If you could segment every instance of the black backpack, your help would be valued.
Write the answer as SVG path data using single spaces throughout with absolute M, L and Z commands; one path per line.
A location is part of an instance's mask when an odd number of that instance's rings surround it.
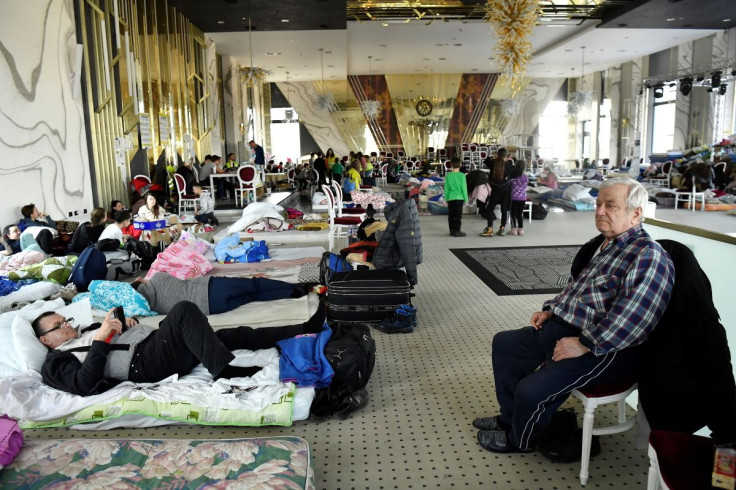
M 577 415 L 573 408 L 561 409 L 554 414 L 550 424 L 541 434 L 539 448 L 540 453 L 551 461 L 559 463 L 571 463 L 580 461 L 582 450 L 582 431 L 577 424 Z M 592 436 L 590 456 L 595 458 L 601 451 L 599 436 Z
M 153 247 L 149 242 L 134 240 L 129 240 L 125 245 L 124 250 L 131 252 L 138 256 L 141 261 L 141 269 L 148 270 L 152 264 L 156 259 L 158 255 L 158 250 Z
M 545 219 L 548 213 L 547 208 L 543 204 L 539 203 L 532 204 L 531 218 L 534 220 L 541 220 Z
M 333 414 L 340 418 L 347 418 L 354 412 L 365 406 L 368 401 L 368 394 L 365 388 L 374 368 L 376 348 L 368 326 L 363 324 L 338 324 L 333 325 L 333 335 L 325 347 L 325 355 L 335 372 L 329 387 L 317 389 L 310 410 L 312 418 L 318 420 Z

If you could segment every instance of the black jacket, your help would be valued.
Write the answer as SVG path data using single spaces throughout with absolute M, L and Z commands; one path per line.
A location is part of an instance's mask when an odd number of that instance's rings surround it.
M 387 223 L 387 227 L 379 239 L 373 261 L 376 268 L 381 269 L 396 269 L 404 267 L 410 282 L 413 286 L 418 283 L 417 266 L 423 260 L 421 233 L 419 223 L 419 218 L 415 202 L 410 199 L 393 203 L 385 207 L 384 212 Z
M 692 433 L 707 425 L 716 443 L 733 442 L 736 438 L 736 389 L 726 333 L 713 302 L 710 282 L 689 247 L 671 240 L 658 241 L 669 254 L 675 266 L 676 278 L 669 305 L 647 341 L 642 346 L 641 373 L 639 383 L 640 400 L 651 429 Z

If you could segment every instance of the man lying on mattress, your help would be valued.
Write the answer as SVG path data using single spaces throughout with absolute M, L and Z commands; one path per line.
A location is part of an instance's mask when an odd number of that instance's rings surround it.
M 235 358 L 230 350 L 241 349 L 257 350 L 274 347 L 278 341 L 305 333 L 317 333 L 322 331 L 327 309 L 322 301 L 317 311 L 306 323 L 288 326 L 254 329 L 244 326 L 214 331 L 208 322 L 207 318 L 193 302 L 181 301 L 172 308 L 157 329 L 139 324 L 135 318 L 125 318 L 127 329 L 113 315 L 114 308 L 110 310 L 101 324 L 97 323 L 79 332 L 71 325 L 71 321 L 52 311 L 41 314 L 31 323 L 38 339 L 50 349 L 41 370 L 43 382 L 52 387 L 78 395 L 85 396 L 101 393 L 125 380 L 142 383 L 157 382 L 174 374 L 185 375 L 201 362 L 215 379 L 251 376 L 261 367 L 239 367 L 228 364 Z

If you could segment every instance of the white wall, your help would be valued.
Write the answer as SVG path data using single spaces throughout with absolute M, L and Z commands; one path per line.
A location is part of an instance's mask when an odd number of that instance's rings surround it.
M 0 4 L 0 44 L 5 54 L 0 59 L 0 181 L 2 192 L 0 211 L 0 225 L 19 221 L 21 206 L 32 202 L 56 219 L 68 216 L 68 212 L 91 210 L 93 201 L 82 102 L 73 98 L 70 76 L 76 37 L 72 0 L 3 0 Z

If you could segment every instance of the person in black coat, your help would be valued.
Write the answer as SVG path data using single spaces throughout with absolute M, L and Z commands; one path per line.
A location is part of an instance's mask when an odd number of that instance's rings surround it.
M 327 178 L 328 169 L 327 164 L 322 152 L 318 150 L 317 157 L 314 162 L 313 168 L 317 171 L 319 180 L 318 184 L 321 188 L 322 185 L 329 185 L 329 182 Z

